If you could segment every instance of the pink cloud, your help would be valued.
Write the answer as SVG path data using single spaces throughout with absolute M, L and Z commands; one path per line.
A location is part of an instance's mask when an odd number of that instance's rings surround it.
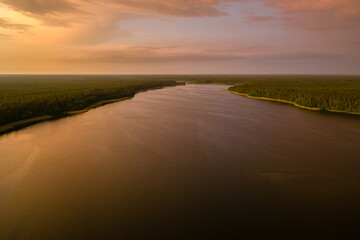
M 78 22 L 81 17 L 81 13 L 88 12 L 87 7 L 90 5 L 95 6 L 99 9 L 108 9 L 109 11 L 127 13 L 152 15 L 160 19 L 165 16 L 186 17 L 211 17 L 224 16 L 228 15 L 227 8 L 220 7 L 230 3 L 261 3 L 268 7 L 281 10 L 277 15 L 262 16 L 262 11 L 258 9 L 256 15 L 249 15 L 249 22 L 270 22 L 273 20 L 281 21 L 290 26 L 311 29 L 358 28 L 360 25 L 360 0 L 104 0 L 100 1 L 90 0 L 16 0 L 0 0 L 0 3 L 3 3 L 14 10 L 21 12 L 36 18 L 49 25 L 54 25 L 65 26 L 69 23 L 74 22 Z M 99 14 L 96 11 L 92 13 L 93 7 L 91 13 Z
M 229 62 L 233 61 L 254 62 L 286 62 L 319 61 L 342 58 L 346 58 L 346 56 L 340 53 L 334 52 L 315 52 L 311 51 L 301 52 L 284 52 L 254 51 L 231 49 L 232 50 L 216 49 L 191 49 L 178 46 L 160 46 L 156 47 L 150 46 L 127 46 L 129 47 L 117 48 L 104 48 L 100 47 L 95 49 L 88 49 L 69 53 L 58 58 L 56 60 L 60 62 L 74 63 L 78 63 L 82 64 L 87 63 L 136 63 L 148 64 L 167 63 L 173 62 L 175 63 L 188 62 Z
M 149 64 L 157 63 L 180 62 L 203 62 L 226 61 L 237 60 L 259 55 L 260 54 L 254 52 L 232 51 L 231 52 L 220 50 L 198 49 L 190 49 L 177 46 L 160 46 L 156 47 L 150 46 L 128 46 L 130 47 L 118 48 L 102 48 L 80 51 L 71 53 L 56 60 L 71 63 L 75 62 L 80 63 L 98 62 L 115 63 L 151 63 Z
M 311 12 L 315 14 L 321 12 L 325 13 L 329 16 L 334 16 L 339 18 L 352 17 L 360 17 L 360 0 L 106 0 L 106 2 L 113 4 L 133 8 L 131 9 L 141 10 L 150 13 L 164 15 L 169 15 L 187 17 L 201 17 L 205 16 L 210 17 L 227 15 L 227 12 L 219 9 L 218 6 L 225 3 L 246 3 L 261 2 L 270 7 L 284 10 L 288 13 Z
M 258 21 L 268 22 L 274 20 L 279 20 L 283 22 L 288 26 L 314 30 L 325 29 L 339 29 L 360 28 L 360 1 L 356 0 L 258 0 L 266 6 L 282 11 L 278 15 L 262 16 L 251 14 L 250 13 L 248 21 L 260 22 Z
M 271 0 L 267 0 L 268 4 L 276 7 L 285 9 L 290 10 L 298 10 L 302 11 L 313 10 L 324 10 L 335 9 L 339 10 L 353 8 L 357 5 L 358 7 L 359 5 L 359 1 L 355 0 L 274 0 L 276 1 Z
M 335 16 L 340 18 L 343 17 L 360 17 L 360 1 L 356 0 L 274 0 L 266 0 L 266 3 L 270 6 L 283 9 L 289 11 L 294 11 L 298 12 L 303 11 L 303 12 L 307 11 L 316 12 L 326 12 L 330 15 Z
M 121 8 L 120 9 L 134 12 L 152 14 L 163 15 L 168 16 L 191 17 L 211 17 L 227 15 L 227 13 L 218 9 L 216 6 L 219 4 L 229 2 L 234 2 L 238 0 L 165 0 L 104 0 L 108 3 Z

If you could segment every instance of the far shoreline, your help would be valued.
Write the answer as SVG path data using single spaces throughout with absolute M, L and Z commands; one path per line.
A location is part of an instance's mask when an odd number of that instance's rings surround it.
M 360 113 L 354 112 L 341 111 L 337 110 L 325 109 L 309 107 L 297 104 L 297 103 L 285 100 L 280 99 L 276 99 L 264 97 L 258 97 L 252 96 L 248 94 L 236 92 L 237 91 L 225 90 L 220 90 L 222 91 L 231 93 L 247 97 L 248 98 L 258 100 L 262 100 L 275 102 L 279 102 L 289 104 L 302 109 L 313 111 L 334 113 L 351 115 L 356 116 L 360 116 Z

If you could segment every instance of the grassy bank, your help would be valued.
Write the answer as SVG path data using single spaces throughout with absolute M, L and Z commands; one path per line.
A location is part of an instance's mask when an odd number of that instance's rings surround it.
M 103 76 L 97 75 L 87 76 L 83 75 L 67 76 L 54 75 L 48 76 L 44 75 L 38 76 L 33 75 L 27 76 L 14 75 L 0 77 L 0 133 L 6 132 L 43 121 L 85 112 L 92 108 L 113 102 L 119 101 L 133 97 L 138 92 L 168 86 L 173 86 L 178 85 L 176 81 L 167 79 L 163 77 L 159 79 L 155 76 Z

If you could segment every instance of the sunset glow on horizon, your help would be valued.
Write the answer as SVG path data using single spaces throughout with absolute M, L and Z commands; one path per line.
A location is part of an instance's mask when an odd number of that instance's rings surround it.
M 0 74 L 51 73 L 128 74 L 360 74 L 360 1 L 356 0 L 170 0 L 104 0 L 100 1 L 68 0 L 0 0 Z

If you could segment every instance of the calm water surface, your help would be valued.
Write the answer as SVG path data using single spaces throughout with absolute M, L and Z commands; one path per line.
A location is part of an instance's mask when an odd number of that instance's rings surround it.
M 0 239 L 77 239 L 188 239 L 202 236 L 208 239 L 232 239 L 239 236 L 250 238 L 275 236 L 279 239 L 329 237 L 340 235 L 356 236 L 360 222 L 360 118 L 316 113 L 284 105 L 250 99 L 220 91 L 228 86 L 212 85 L 189 85 L 162 89 L 138 94 L 134 99 L 104 106 L 84 114 L 39 124 L 10 134 L 0 136 Z

